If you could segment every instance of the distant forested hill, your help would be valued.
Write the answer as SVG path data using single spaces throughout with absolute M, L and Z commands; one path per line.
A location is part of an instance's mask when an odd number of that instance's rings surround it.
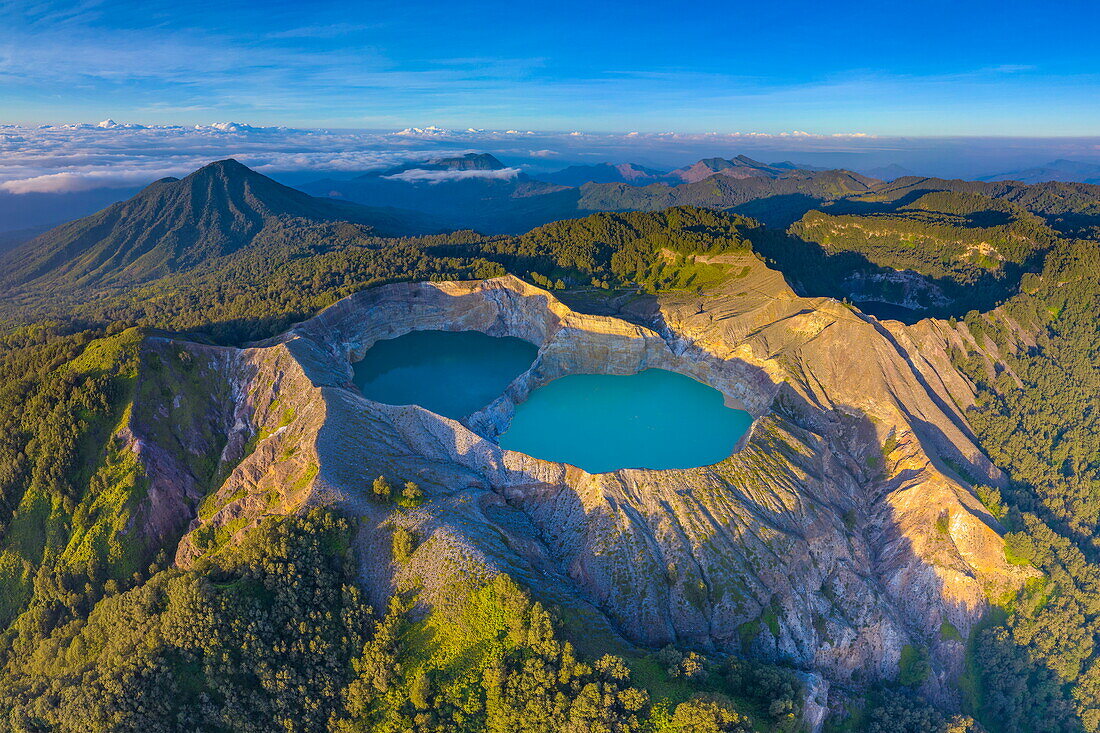
M 801 217 L 806 211 L 827 201 L 869 191 L 877 181 L 846 171 L 827 171 L 815 172 L 794 170 L 782 172 L 774 176 L 751 176 L 736 178 L 726 175 L 715 175 L 675 186 L 660 184 L 633 186 L 622 184 L 588 184 L 582 187 L 579 209 L 594 211 L 617 211 L 630 210 L 653 211 L 673 206 L 688 205 L 727 210 L 753 217 L 770 226 L 785 226 Z
M 907 195 L 889 203 L 874 202 L 875 193 L 828 202 L 808 212 L 787 229 L 788 238 L 773 238 L 760 247 L 803 291 L 862 301 L 889 303 L 910 308 L 914 314 L 959 315 L 973 308 L 988 309 L 1017 292 L 1023 273 L 1039 271 L 1044 255 L 1063 237 L 1043 218 L 1008 200 L 967 192 L 919 190 L 920 196 Z
M 1047 182 L 1030 185 L 1009 181 L 995 182 L 983 182 L 906 176 L 876 187 L 865 195 L 854 199 L 858 202 L 879 203 L 896 206 L 913 201 L 928 193 L 939 191 L 960 194 L 977 194 L 1014 203 L 1034 214 L 1044 217 L 1050 226 L 1066 235 L 1096 238 L 1100 233 L 1100 185 L 1060 182 Z

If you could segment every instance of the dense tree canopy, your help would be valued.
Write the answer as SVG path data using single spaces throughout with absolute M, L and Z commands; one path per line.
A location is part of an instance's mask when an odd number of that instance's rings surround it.
M 956 354 L 956 360 L 979 387 L 979 403 L 968 415 L 990 457 L 1012 477 L 1010 488 L 992 501 L 1010 530 L 1007 546 L 1010 560 L 1035 566 L 1044 574 L 1017 599 L 1005 599 L 1006 621 L 981 632 L 972 644 L 980 682 L 979 701 L 991 730 L 1100 731 L 1100 483 L 1100 322 L 1096 317 L 1100 309 L 1100 243 L 1079 240 L 1052 251 L 1041 274 L 1024 280 L 1024 291 L 991 316 L 971 313 L 964 323 L 977 342 L 970 354 Z M 978 351 L 983 343 L 992 347 L 980 350 L 1003 355 L 993 364 Z

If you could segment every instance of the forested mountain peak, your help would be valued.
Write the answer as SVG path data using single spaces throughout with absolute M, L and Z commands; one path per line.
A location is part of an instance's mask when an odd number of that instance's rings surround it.
M 189 174 L 188 178 L 194 178 L 214 176 L 224 176 L 228 177 L 237 176 L 245 176 L 252 175 L 258 177 L 264 177 L 232 158 L 228 158 L 222 160 L 214 161 Z
M 379 233 L 396 234 L 423 230 L 416 215 L 320 199 L 281 184 L 230 158 L 209 164 L 182 179 L 166 178 L 152 183 L 129 200 L 114 204 L 99 212 L 55 228 L 6 254 L 0 261 L 0 280 L 13 287 L 39 280 L 71 285 L 111 285 L 137 282 L 192 267 L 211 258 L 234 252 L 252 244 L 257 237 L 286 227 L 319 222 L 346 221 L 368 226 Z

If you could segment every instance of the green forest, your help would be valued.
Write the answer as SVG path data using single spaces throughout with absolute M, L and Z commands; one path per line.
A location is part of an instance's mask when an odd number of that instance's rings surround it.
M 623 658 L 608 654 L 586 662 L 558 635 L 552 614 L 504 575 L 460 587 L 461 604 L 420 618 L 410 615 L 410 604 L 399 597 L 375 614 L 356 586 L 356 564 L 350 552 L 351 522 L 318 510 L 301 516 L 272 519 L 249 534 L 246 541 L 188 571 L 150 565 L 137 586 L 124 592 L 109 584 L 101 599 L 88 609 L 58 609 L 55 602 L 41 597 L 5 635 L 5 665 L 0 684 L 8 729 L 16 731 L 208 730 L 213 731 L 643 731 L 751 731 L 754 718 L 775 730 L 791 730 L 798 708 L 797 684 L 789 672 L 737 660 L 718 661 L 666 652 Z M 654 689 L 672 691 L 656 700 L 634 680 L 645 678 Z
M 977 353 L 956 355 L 959 364 L 979 386 L 979 405 L 968 415 L 989 454 L 1012 478 L 1010 490 L 986 500 L 1009 529 L 1008 548 L 1018 562 L 1034 564 L 1044 575 L 1018 598 L 1005 599 L 994 624 L 973 639 L 976 690 L 992 730 L 1100 730 L 1100 541 L 1100 325 L 1096 318 L 1100 295 L 1096 274 L 1100 265 L 1100 242 L 1080 240 L 1051 252 L 1041 276 L 1026 278 L 1023 291 L 994 314 L 969 313 L 964 323 L 980 344 L 993 343 L 1006 358 L 990 366 Z M 1039 335 L 1034 345 L 1019 343 L 1019 325 Z

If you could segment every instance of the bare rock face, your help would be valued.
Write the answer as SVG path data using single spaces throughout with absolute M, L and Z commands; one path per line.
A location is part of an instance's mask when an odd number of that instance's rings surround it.
M 663 296 L 639 322 L 575 312 L 544 291 L 511 277 L 476 282 L 396 284 L 348 297 L 276 339 L 228 355 L 232 418 L 220 469 L 226 477 L 200 509 L 176 556 L 184 566 L 203 554 L 214 537 L 231 537 L 264 516 L 332 502 L 363 518 L 359 539 L 366 583 L 377 607 L 398 588 L 417 588 L 424 603 L 443 603 L 455 573 L 510 573 L 549 601 L 565 605 L 597 631 L 653 647 L 667 643 L 788 663 L 812 673 L 821 712 L 829 685 L 844 687 L 894 677 L 905 644 L 928 647 L 934 672 L 927 689 L 950 702 L 946 683 L 960 672 L 964 646 L 941 632 L 947 622 L 966 637 L 991 597 L 1020 585 L 1025 572 L 1006 563 L 997 525 L 974 496 L 967 481 L 1000 482 L 998 472 L 976 446 L 962 410 L 974 399 L 969 384 L 951 367 L 946 351 L 951 334 L 926 325 L 881 322 L 833 300 L 799 298 L 763 263 L 748 255 L 737 261 L 741 274 L 714 293 Z M 599 475 L 503 449 L 493 441 L 531 390 L 569 373 L 633 373 L 651 366 L 681 372 L 717 388 L 756 419 L 735 453 L 717 465 L 681 470 L 624 470 Z M 378 340 L 425 329 L 468 330 L 523 338 L 539 345 L 538 359 L 497 401 L 460 423 L 415 406 L 386 405 L 366 400 L 351 383 L 351 364 Z M 415 510 L 397 511 L 370 498 L 370 482 L 379 475 L 420 484 L 429 500 Z M 419 544 L 408 564 L 393 565 L 389 538 L 396 525 L 412 530 Z

